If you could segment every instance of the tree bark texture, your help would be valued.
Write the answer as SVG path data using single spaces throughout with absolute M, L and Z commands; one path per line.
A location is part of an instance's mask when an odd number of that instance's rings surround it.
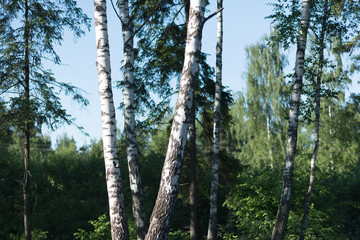
M 191 107 L 190 126 L 190 187 L 189 191 L 190 199 L 190 239 L 192 240 L 196 240 L 197 238 L 197 198 L 196 200 L 197 193 L 196 180 L 197 166 L 197 162 L 196 135 L 196 123 L 195 125 L 196 107 L 195 100 L 193 97 L 192 109 Z
M 139 165 L 138 150 L 135 129 L 134 95 L 133 85 L 134 87 L 134 59 L 133 36 L 133 28 L 129 13 L 129 0 L 119 0 L 120 16 L 122 24 L 122 32 L 124 44 L 124 82 L 123 86 L 124 102 L 124 125 L 126 141 L 126 148 L 129 173 L 129 179 L 132 198 L 132 208 L 138 240 L 144 240 L 147 230 L 144 206 L 143 195 L 140 172 L 139 171 Z
M 272 240 L 281 240 L 285 238 L 286 226 L 290 210 L 290 204 L 293 172 L 297 141 L 298 119 L 299 101 L 300 101 L 302 86 L 302 81 L 304 70 L 304 63 L 307 35 L 310 19 L 310 4 L 311 0 L 302 0 L 301 21 L 301 28 L 297 44 L 296 60 L 295 67 L 295 81 L 293 87 L 291 98 L 289 114 L 289 123 L 288 132 L 285 162 L 284 160 L 283 181 L 280 202 L 272 234 Z
M 30 214 L 30 174 L 29 170 L 30 150 L 30 130 L 31 126 L 30 121 L 31 121 L 29 112 L 25 116 L 24 135 L 24 176 L 22 184 L 23 184 L 23 189 L 24 211 L 24 232 L 25 240 L 31 240 L 32 236 L 31 237 Z M 29 1 L 25 0 L 25 10 L 24 33 L 25 54 L 24 57 L 25 62 L 24 71 L 24 99 L 26 108 L 26 112 L 30 111 L 31 108 L 30 103 L 30 76 L 29 45 L 30 39 L 29 29 L 28 25 L 29 25 L 28 19 L 29 15 L 29 9 L 28 2 Z
M 217 225 L 217 206 L 218 184 L 219 157 L 220 128 L 220 111 L 222 80 L 222 60 L 223 38 L 223 15 L 222 11 L 217 13 L 217 34 L 216 57 L 216 76 L 214 110 L 214 117 L 213 140 L 214 138 L 213 147 L 212 172 L 211 187 L 210 204 L 210 208 L 208 228 L 207 239 L 212 240 L 216 239 Z M 217 8 L 220 9 L 222 8 L 222 0 L 217 0 Z
M 316 96 L 315 100 L 316 104 L 315 111 L 315 135 L 314 139 L 315 143 L 311 159 L 311 167 L 309 185 L 307 193 L 305 198 L 304 209 L 304 214 L 302 219 L 301 224 L 300 240 L 304 240 L 305 238 L 307 223 L 309 215 L 312 192 L 314 187 L 315 174 L 315 170 L 317 155 L 319 147 L 319 134 L 320 112 L 320 100 L 321 82 L 323 70 L 324 55 L 324 51 L 325 45 L 324 40 L 326 32 L 326 28 L 328 13 L 328 0 L 325 0 L 324 7 L 324 13 L 320 38 L 319 61 L 318 66 L 318 70 L 316 84 Z
M 99 92 L 101 107 L 102 128 L 103 138 L 103 145 L 105 166 L 109 206 L 111 228 L 112 240 L 118 239 L 125 240 L 129 239 L 129 233 L 125 210 L 121 181 L 121 175 L 119 166 L 118 153 L 116 139 L 115 109 L 113 99 L 111 80 L 110 55 L 107 28 L 106 0 L 94 0 L 95 13 L 94 17 L 95 21 L 95 29 L 97 53 L 97 60 L 96 64 L 98 73 L 99 87 Z
M 190 113 L 193 99 L 193 91 L 192 84 L 199 72 L 199 58 L 201 50 L 202 27 L 204 19 L 205 0 L 192 0 L 190 3 L 189 20 L 187 28 L 187 37 L 186 42 L 184 63 L 181 77 L 179 85 L 179 89 L 169 141 L 168 147 L 162 173 L 159 190 L 155 205 L 151 216 L 149 229 L 145 239 L 150 240 L 167 239 L 170 222 L 172 218 L 179 189 L 179 180 L 181 169 L 188 130 Z

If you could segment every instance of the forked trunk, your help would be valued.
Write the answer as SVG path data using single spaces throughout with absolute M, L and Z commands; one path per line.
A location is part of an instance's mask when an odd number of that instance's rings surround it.
M 218 185 L 219 156 L 220 129 L 220 109 L 222 81 L 222 65 L 223 31 L 223 21 L 222 10 L 217 15 L 217 35 L 216 58 L 216 77 L 214 109 L 214 119 L 213 140 L 214 138 L 213 147 L 212 172 L 211 188 L 210 203 L 210 208 L 208 228 L 207 239 L 210 240 L 216 239 L 217 225 L 217 207 Z M 222 0 L 217 0 L 217 8 L 220 9 L 222 8 Z
M 133 36 L 133 28 L 129 13 L 129 5 L 128 0 L 119 0 L 120 16 L 122 24 L 122 30 L 124 45 L 124 82 L 123 86 L 124 102 L 124 125 L 126 141 L 126 148 L 129 173 L 129 179 L 132 198 L 132 207 L 137 235 L 137 240 L 143 240 L 145 237 L 147 229 L 146 225 L 143 195 L 141 180 L 139 169 L 139 165 L 138 150 L 135 129 L 134 97 L 134 59 Z
M 301 28 L 298 40 L 297 47 L 295 69 L 295 80 L 292 91 L 289 115 L 289 122 L 287 142 L 286 151 L 286 155 L 284 163 L 283 177 L 283 181 L 280 202 L 272 234 L 272 240 L 281 240 L 285 238 L 286 226 L 290 210 L 290 204 L 292 184 L 292 180 L 297 141 L 298 119 L 298 113 L 302 87 L 302 81 L 304 70 L 304 64 L 306 41 L 310 18 L 310 4 L 311 0 L 302 0 L 301 21 Z
M 187 37 L 184 62 L 182 73 L 179 85 L 179 89 L 168 146 L 165 160 L 158 194 L 154 208 L 151 216 L 149 229 L 145 239 L 150 240 L 167 239 L 170 224 L 174 211 L 175 204 L 179 189 L 179 180 L 181 169 L 188 130 L 190 113 L 193 99 L 193 92 L 192 83 L 196 78 L 199 71 L 199 57 L 201 49 L 202 27 L 204 19 L 205 0 L 190 0 L 189 22 L 187 26 Z
M 94 17 L 95 21 L 95 29 L 97 53 L 97 60 L 96 64 L 98 72 L 99 92 L 101 107 L 102 128 L 103 138 L 103 145 L 105 166 L 110 216 L 111 230 L 112 240 L 118 239 L 125 240 L 129 239 L 129 233 L 125 210 L 121 181 L 121 180 L 116 139 L 115 111 L 113 99 L 111 80 L 111 74 L 110 61 L 109 46 L 107 29 L 106 0 L 94 0 L 95 13 Z
M 326 31 L 326 27 L 328 12 L 328 2 L 329 1 L 325 0 L 324 7 L 324 13 L 320 38 L 320 45 L 319 58 L 317 78 L 316 85 L 316 96 L 315 103 L 316 101 L 315 116 L 315 136 L 314 140 L 315 142 L 313 151 L 311 159 L 311 167 L 309 185 L 307 193 L 305 199 L 303 220 L 302 218 L 301 225 L 300 240 L 304 240 L 305 236 L 308 218 L 310 210 L 311 197 L 314 186 L 315 174 L 315 170 L 317 155 L 319 147 L 319 134 L 320 112 L 320 100 L 321 82 L 323 69 L 324 55 L 324 49 L 325 45 L 324 40 Z

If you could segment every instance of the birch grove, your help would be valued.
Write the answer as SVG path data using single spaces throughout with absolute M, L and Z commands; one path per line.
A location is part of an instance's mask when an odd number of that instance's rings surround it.
M 155 205 L 152 213 L 148 232 L 146 236 L 145 240 L 167 239 L 171 219 L 173 215 L 175 204 L 179 190 L 179 180 L 183 159 L 189 123 L 189 119 L 193 98 L 193 91 L 192 84 L 195 80 L 199 71 L 199 56 L 201 49 L 202 28 L 204 19 L 205 4 L 205 0 L 192 0 L 190 3 L 189 20 L 187 28 L 187 36 L 184 61 L 182 73 L 179 86 L 178 96 L 175 108 L 168 147 L 162 172 L 159 190 Z
M 137 233 L 137 239 L 140 240 L 144 239 L 146 232 L 146 225 L 141 178 L 139 170 L 139 161 L 137 143 L 135 129 L 134 95 L 134 67 L 133 26 L 129 13 L 129 0 L 119 0 L 120 16 L 122 24 L 122 32 L 124 44 L 123 51 L 124 49 L 124 82 L 123 86 L 124 102 L 124 125 L 126 141 L 126 149 L 129 173 L 129 179 L 132 198 L 132 206 L 135 222 L 135 226 Z
M 208 228 L 207 239 L 210 240 L 216 239 L 217 217 L 217 210 L 218 186 L 219 178 L 218 180 L 219 162 L 219 153 L 220 131 L 220 105 L 221 101 L 222 81 L 222 60 L 223 38 L 223 14 L 221 10 L 217 15 L 217 34 L 216 57 L 216 79 L 215 90 L 214 107 L 214 111 L 213 144 L 212 175 L 211 184 L 210 207 L 209 219 Z M 222 0 L 217 0 L 217 8 L 222 10 Z
M 294 163 L 296 151 L 298 124 L 299 105 L 301 94 L 304 69 L 304 63 L 306 43 L 310 19 L 310 10 L 311 0 L 302 0 L 301 21 L 301 30 L 298 38 L 295 67 L 295 80 L 292 91 L 289 115 L 289 122 L 286 152 L 283 174 L 283 181 L 280 202 L 276 217 L 275 223 L 272 234 L 272 240 L 280 240 L 284 239 L 288 219 L 290 211 L 290 204 Z
M 261 1 L 151 0 L 113 0 L 109 1 L 51 0 L 2 0 L 0 7 L 0 239 L 57 239 L 170 240 L 261 239 L 283 240 L 291 238 L 308 239 L 358 239 L 360 224 L 360 157 L 360 85 L 357 78 L 360 71 L 360 1 L 330 0 L 272 1 L 268 5 Z M 69 43 L 69 33 L 80 42 Z M 235 37 L 224 38 L 223 29 Z M 81 105 L 68 105 L 71 98 Z M 223 15 L 233 18 L 223 24 Z M 207 9 L 216 9 L 214 13 L 207 15 Z M 297 61 L 288 63 L 294 53 Z M 84 12 L 95 14 L 90 19 Z
M 119 164 L 116 134 L 116 122 L 111 80 L 110 54 L 107 27 L 106 0 L 94 0 L 94 4 L 95 12 L 94 16 L 97 53 L 97 59 L 96 64 L 98 73 L 99 91 L 101 110 L 102 129 L 103 139 L 103 147 L 105 166 L 107 188 L 109 205 L 111 232 L 112 240 L 119 239 L 124 240 L 129 239 L 129 232 L 124 203 L 121 181 L 121 176 Z

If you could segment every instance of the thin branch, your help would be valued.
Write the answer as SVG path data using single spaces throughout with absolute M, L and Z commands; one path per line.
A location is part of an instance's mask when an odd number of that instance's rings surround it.
M 115 7 L 115 4 L 114 6 L 113 0 L 109 0 L 111 1 L 111 4 L 115 13 L 123 25 L 125 25 L 120 16 Z
M 21 192 L 17 192 L 19 193 L 15 193 L 1 200 L 0 203 L 1 204 L 7 200 L 17 195 L 21 195 L 24 193 Z
M 221 8 L 219 9 L 215 12 L 210 15 L 204 19 L 203 26 L 205 23 L 205 22 L 220 12 L 225 8 Z
M 176 12 L 172 21 L 173 24 L 175 21 L 175 20 L 185 6 L 185 4 L 182 4 L 182 7 Z
M 211 143 L 212 145 L 213 143 L 213 139 L 209 136 L 213 134 L 210 134 L 199 119 L 195 117 L 196 121 L 200 124 L 203 129 L 207 134 L 205 135 L 209 138 L 208 139 Z

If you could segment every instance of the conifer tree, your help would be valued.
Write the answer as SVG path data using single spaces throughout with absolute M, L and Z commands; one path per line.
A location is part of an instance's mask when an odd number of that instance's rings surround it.
M 89 27 L 89 19 L 77 5 L 75 1 L 66 1 L 62 0 L 54 1 L 27 0 L 22 1 L 10 1 L 6 0 L 0 2 L 0 65 L 1 93 L 4 97 L 8 113 L 13 120 L 13 125 L 18 126 L 24 137 L 24 175 L 22 183 L 23 187 L 25 240 L 31 239 L 30 217 L 31 213 L 30 198 L 30 162 L 31 158 L 30 151 L 30 138 L 33 133 L 40 130 L 44 123 L 53 131 L 59 124 L 64 122 L 70 124 L 72 120 L 60 103 L 59 92 L 63 91 L 67 94 L 73 95 L 74 100 L 87 104 L 87 100 L 82 97 L 73 85 L 57 81 L 50 70 L 43 68 L 43 62 L 49 60 L 56 64 L 61 64 L 60 59 L 54 50 L 54 46 L 61 43 L 63 33 L 66 28 L 72 31 L 78 37 L 84 34 L 83 26 Z

